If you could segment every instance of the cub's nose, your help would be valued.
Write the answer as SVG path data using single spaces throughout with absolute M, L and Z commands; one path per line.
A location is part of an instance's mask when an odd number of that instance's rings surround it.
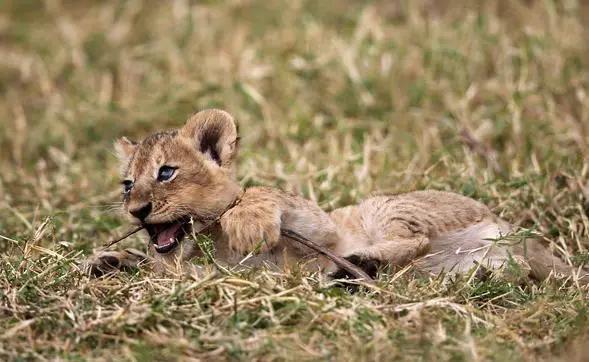
M 131 210 L 129 210 L 130 214 L 137 218 L 143 222 L 147 216 L 151 213 L 152 209 L 152 204 L 153 203 L 149 202 L 135 209 Z

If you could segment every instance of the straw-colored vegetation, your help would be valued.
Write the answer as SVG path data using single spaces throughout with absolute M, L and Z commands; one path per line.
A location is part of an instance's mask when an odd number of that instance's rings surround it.
M 414 279 L 403 273 L 381 276 L 377 288 L 352 294 L 330 286 L 327 279 L 293 270 L 280 274 L 260 270 L 203 278 L 156 274 L 147 269 L 95 280 L 84 275 L 76 265 L 94 249 L 129 228 L 119 214 L 118 166 L 110 148 L 116 136 L 142 137 L 152 131 L 181 125 L 192 111 L 213 106 L 227 109 L 239 120 L 242 139 L 239 174 L 244 185 L 263 184 L 295 190 L 328 209 L 357 201 L 376 191 L 397 192 L 426 188 L 452 190 L 482 200 L 506 219 L 543 235 L 556 254 L 577 265 L 589 260 L 589 8 L 581 1 L 252 1 L 202 2 L 178 1 L 7 1 L 0 4 L 0 359 L 174 359 L 178 358 L 292 360 L 326 359 L 337 360 L 533 360 L 538 358 L 587 359 L 588 291 L 554 281 L 518 285 L 497 279 L 449 281 Z M 136 235 L 120 244 L 144 248 L 144 238 Z

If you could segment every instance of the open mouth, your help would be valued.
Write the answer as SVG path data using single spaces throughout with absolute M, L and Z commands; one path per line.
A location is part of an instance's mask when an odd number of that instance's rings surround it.
M 179 243 L 191 230 L 191 226 L 188 218 L 182 218 L 169 223 L 151 224 L 145 224 L 144 226 L 149 234 L 155 249 L 158 253 L 168 253 L 177 247 Z

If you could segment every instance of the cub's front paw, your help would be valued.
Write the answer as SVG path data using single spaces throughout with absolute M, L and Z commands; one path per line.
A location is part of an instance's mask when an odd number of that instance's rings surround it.
M 249 216 L 242 213 L 236 214 L 221 220 L 221 225 L 229 243 L 229 247 L 233 250 L 242 254 L 246 254 L 255 251 L 265 252 L 276 246 L 280 238 L 281 226 L 280 214 L 277 212 L 266 213 L 262 214 L 253 212 Z
M 361 269 L 372 278 L 375 278 L 381 265 L 380 261 L 376 259 L 363 256 L 359 254 L 353 254 L 343 258 Z M 330 277 L 334 279 L 352 279 L 356 278 L 346 270 L 342 268 L 338 268 L 336 271 L 330 274 Z
M 358 254 L 353 254 L 343 258 L 361 269 L 373 279 L 377 276 L 379 269 L 382 265 L 381 261 Z M 356 277 L 343 268 L 339 268 L 334 272 L 329 274 L 329 277 L 338 281 L 335 285 L 343 288 L 353 294 L 359 290 L 359 285 L 347 280 L 356 279 Z
M 135 249 L 126 249 L 122 251 L 101 251 L 89 257 L 84 264 L 84 270 L 91 275 L 95 277 L 98 277 L 121 270 L 126 271 L 137 267 L 148 258 L 145 254 Z

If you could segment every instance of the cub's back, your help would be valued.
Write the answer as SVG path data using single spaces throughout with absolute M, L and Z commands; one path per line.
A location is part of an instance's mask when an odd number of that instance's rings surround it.
M 428 190 L 426 191 L 416 191 L 397 195 L 375 196 L 360 203 L 359 210 L 364 228 L 369 234 L 382 233 L 388 234 L 392 232 L 399 234 L 404 228 L 407 234 L 423 234 L 431 238 L 436 236 L 467 227 L 481 221 L 486 218 L 495 218 L 487 206 L 473 199 L 454 193 L 439 191 Z

